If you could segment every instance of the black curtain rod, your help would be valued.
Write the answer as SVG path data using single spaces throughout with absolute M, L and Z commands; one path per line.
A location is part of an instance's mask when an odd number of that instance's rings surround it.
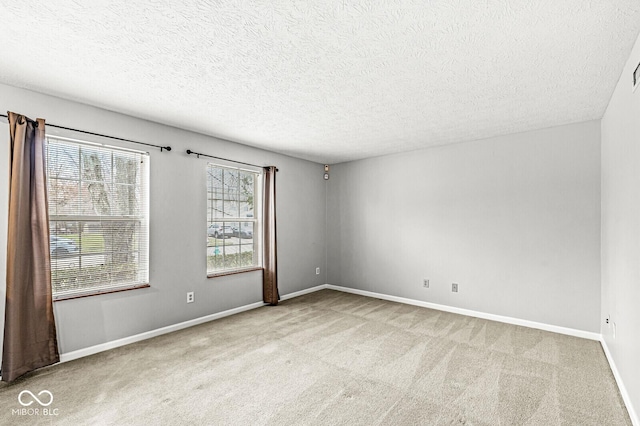
M 46 123 L 46 126 L 82 133 L 90 135 L 102 137 L 111 139 L 143 145 L 158 148 L 162 151 L 164 150 L 171 151 L 171 146 L 161 146 L 153 144 L 145 143 L 123 138 L 116 137 L 77 129 L 61 126 L 53 124 Z M 8 121 L 8 116 L 0 113 L 0 117 L 5 117 Z
M 244 162 L 237 161 L 220 157 L 195 152 L 187 148 L 186 153 L 190 155 L 195 155 L 199 158 L 201 156 L 232 162 L 234 163 L 246 165 L 256 167 L 263 168 L 266 166 L 262 166 Z M 276 167 L 276 171 L 280 171 L 277 169 Z

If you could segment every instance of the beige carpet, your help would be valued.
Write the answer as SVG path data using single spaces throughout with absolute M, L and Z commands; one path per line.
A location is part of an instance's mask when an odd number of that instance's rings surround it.
M 265 307 L 35 372 L 11 385 L 0 385 L 0 424 L 173 425 L 227 424 L 237 425 L 342 424 L 379 425 L 627 425 L 631 424 L 599 342 L 327 290 L 285 301 L 276 307 Z M 48 389 L 54 398 L 47 417 L 42 414 L 43 408 L 26 393 L 21 400 L 41 409 L 39 415 L 18 415 L 18 395 L 25 389 L 37 394 Z M 45 404 L 49 399 L 45 393 L 39 397 Z

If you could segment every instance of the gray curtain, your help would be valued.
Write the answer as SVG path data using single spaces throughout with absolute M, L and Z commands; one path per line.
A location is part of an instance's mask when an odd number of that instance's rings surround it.
M 1 375 L 3 381 L 10 382 L 29 371 L 58 362 L 59 358 L 52 299 L 49 242 L 49 224 L 45 166 L 45 123 L 43 119 L 32 120 L 9 111 L 10 144 L 9 206 L 6 281 L 6 304 Z
M 273 305 L 277 305 L 280 298 L 278 290 L 277 269 L 277 253 L 276 230 L 276 174 L 277 170 L 274 166 L 264 167 L 263 202 L 263 240 L 264 244 L 263 257 L 263 302 Z

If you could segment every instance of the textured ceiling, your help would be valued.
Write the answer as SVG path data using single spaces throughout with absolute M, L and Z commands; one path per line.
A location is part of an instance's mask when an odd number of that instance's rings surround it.
M 279 1 L 204 1 L 178 2 L 165 0 L 19 1 L 0 0 L 0 82 L 9 84 L 322 163 L 332 163 L 601 118 L 640 29 L 640 0 L 507 0 L 359 1 L 355 0 Z

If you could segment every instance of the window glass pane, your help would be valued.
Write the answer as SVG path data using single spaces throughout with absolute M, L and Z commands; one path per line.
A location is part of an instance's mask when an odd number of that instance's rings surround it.
M 254 265 L 254 240 L 253 242 L 254 226 L 255 226 L 253 222 L 240 222 L 240 226 L 238 235 L 239 251 L 240 255 L 239 256 L 240 267 L 249 267 Z
M 141 193 L 136 185 L 118 184 L 114 184 L 113 210 L 114 208 L 113 214 L 120 216 L 135 216 L 140 214 L 139 208 L 140 204 L 139 200 Z
M 111 174 L 112 170 L 111 157 L 110 153 L 103 149 L 99 149 L 91 147 L 82 147 L 80 150 L 80 154 L 82 165 L 81 171 L 82 173 L 82 179 L 86 181 L 103 182 L 111 182 Z
M 208 167 L 207 183 L 208 193 L 208 221 L 212 223 L 215 218 L 223 218 L 223 201 L 222 178 L 223 171 L 219 168 Z
M 138 170 L 139 168 L 137 163 L 141 161 L 139 157 L 123 153 L 113 153 L 113 167 L 114 183 L 120 183 L 134 185 L 138 184 Z
M 104 263 L 105 242 L 104 237 L 104 230 L 100 222 L 94 221 L 79 221 L 77 229 L 79 230 L 74 234 L 80 237 L 74 237 L 79 243 L 81 254 L 86 255 L 100 255 L 98 263 Z
M 48 187 L 48 198 L 50 214 L 63 215 L 77 215 L 80 211 L 80 200 L 79 181 L 75 180 L 49 178 L 47 179 Z
M 48 179 L 55 178 L 73 179 L 75 180 L 79 179 L 80 162 L 79 158 L 79 147 L 72 145 L 52 142 L 47 145 L 47 153 L 48 157 L 47 166 L 47 175 Z
M 224 206 L 223 204 L 224 217 L 239 217 L 239 187 L 238 170 L 233 170 L 225 169 L 223 172 L 223 190 Z
M 238 192 L 236 191 L 227 191 L 225 195 L 224 206 L 224 217 L 229 218 L 238 217 L 239 213 Z
M 148 283 L 148 227 L 147 208 L 148 192 L 147 169 L 149 161 L 147 154 L 125 152 L 48 138 L 47 158 L 49 170 L 56 170 L 60 158 L 73 158 L 72 153 L 77 151 L 80 162 L 79 173 L 67 175 L 66 179 L 56 178 L 49 179 L 50 248 L 52 257 L 52 281 L 55 297 L 95 294 L 125 287 L 134 287 Z
M 79 204 L 79 209 L 78 214 L 85 216 L 109 216 L 112 214 L 111 209 L 112 200 L 111 199 L 111 188 L 108 182 L 93 182 L 81 181 L 80 186 L 80 194 L 81 198 Z
M 259 262 L 258 238 L 254 238 L 257 227 L 257 220 L 254 216 L 257 201 L 256 197 L 257 173 L 209 164 L 207 168 L 207 270 L 209 274 L 219 272 L 230 271 L 258 266 Z
M 234 269 L 238 268 L 240 266 L 239 257 L 239 242 L 236 236 L 238 231 L 238 226 L 239 226 L 237 222 L 225 222 L 225 227 L 227 227 L 230 234 L 228 238 L 224 240 L 223 244 L 224 246 L 224 260 L 225 268 Z
M 239 238 L 240 239 L 253 239 L 254 227 L 254 223 L 252 222 L 239 222 L 239 226 L 240 227 L 235 230 L 235 236 Z M 247 244 L 246 241 L 245 244 Z
M 240 185 L 239 190 L 239 194 L 240 212 L 239 217 L 254 217 L 254 201 L 255 196 L 254 189 L 255 174 L 246 172 L 241 172 L 239 176 L 239 181 Z

